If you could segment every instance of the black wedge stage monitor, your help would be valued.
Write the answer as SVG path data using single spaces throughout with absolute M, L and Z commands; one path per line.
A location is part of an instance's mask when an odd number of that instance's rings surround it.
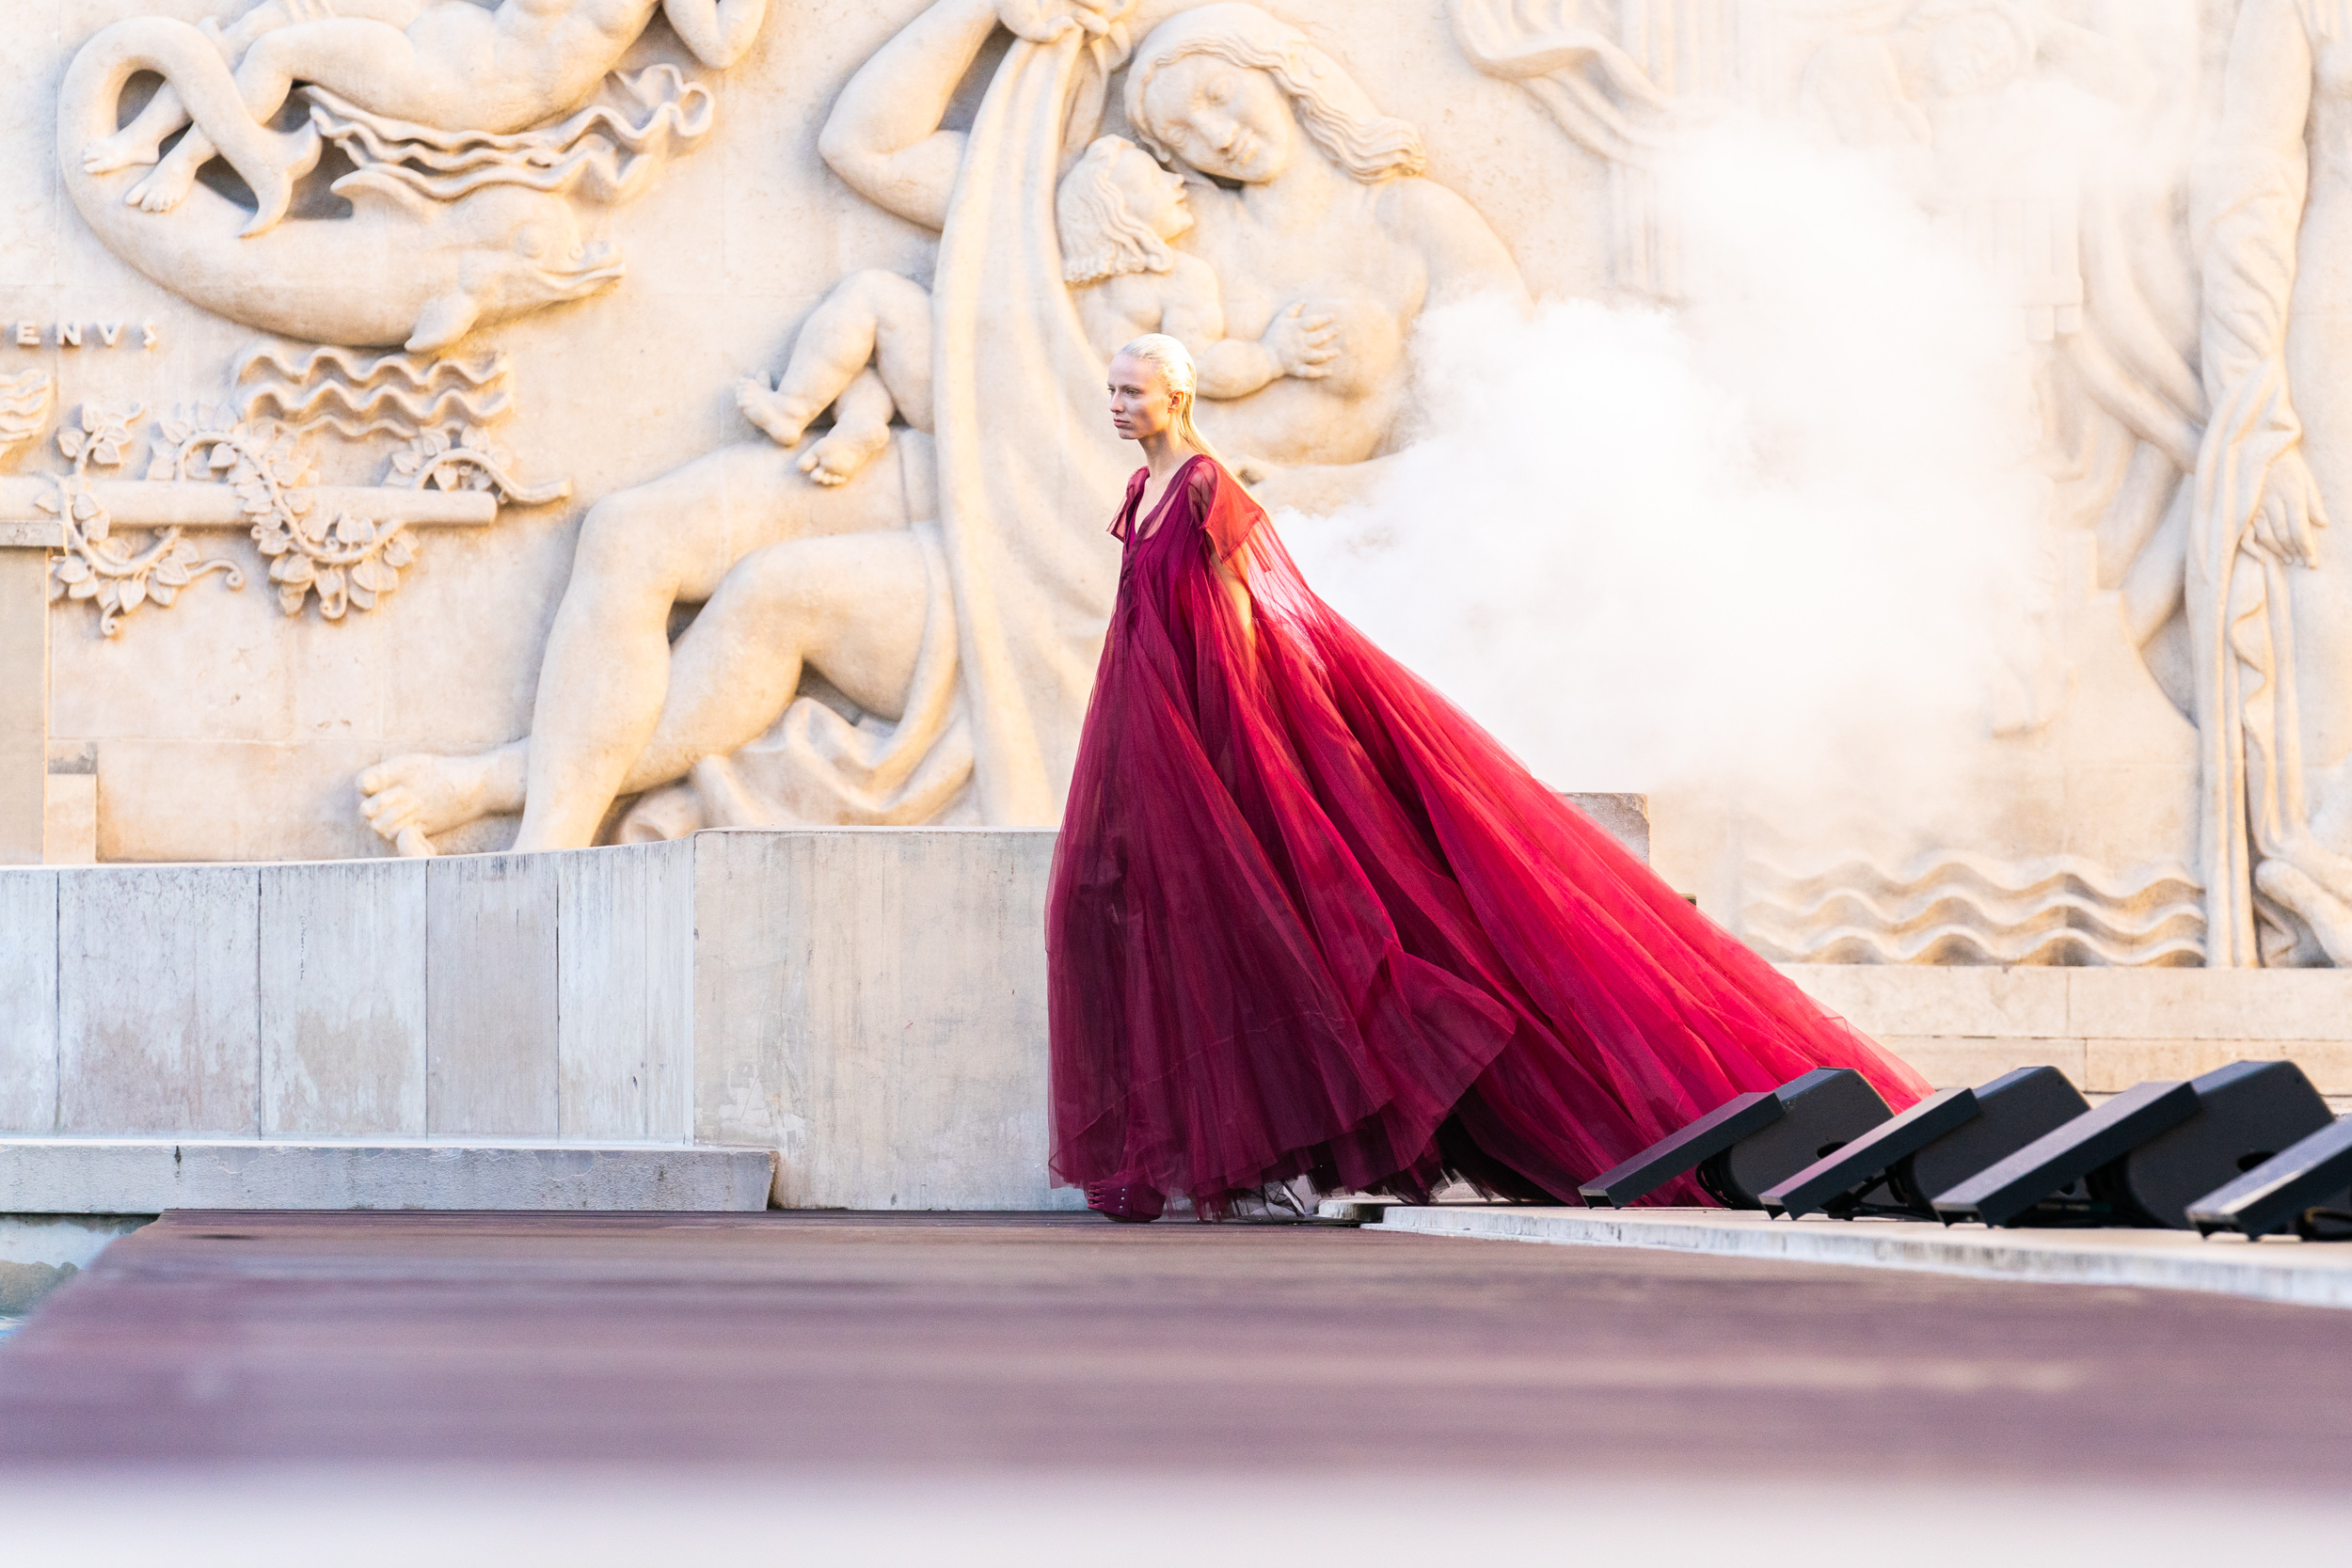
M 1933 1219 L 1930 1196 L 2007 1156 L 2089 1109 L 2079 1091 L 2053 1066 L 2019 1068 L 1975 1089 L 1950 1089 L 1932 1095 L 1762 1195 L 1767 1212 L 1795 1217 L 1817 1211 L 1836 1217 L 1904 1215 Z
M 1579 1188 L 1580 1195 L 1590 1208 L 1624 1207 L 1691 1170 L 1710 1155 L 1785 1116 L 1784 1107 L 1772 1092 L 1754 1091 L 1740 1094 Z
M 1947 1136 L 1935 1140 L 1892 1168 L 1890 1183 L 1897 1205 L 1923 1219 L 1935 1217 L 1931 1198 L 2090 1110 L 2080 1090 L 2056 1067 L 2041 1066 L 2014 1069 L 1976 1089 L 1979 1117 Z
M 1947 1224 L 1976 1220 L 1994 1227 L 2014 1224 L 2032 1213 L 2037 1206 L 2143 1142 L 2189 1119 L 2197 1111 L 2197 1095 L 2186 1082 L 2144 1082 L 2116 1096 L 1933 1197 L 1931 1206 Z
M 1588 1206 L 1626 1207 L 1681 1175 L 1692 1175 L 1708 1194 L 1728 1208 L 1760 1209 L 1762 1191 L 1888 1118 L 1890 1114 L 1874 1088 L 1851 1069 L 1820 1068 L 1771 1092 L 1745 1092 L 1578 1189 Z
M 2202 1235 L 2226 1230 L 2257 1237 L 2286 1229 L 2310 1207 L 2352 1208 L 2352 1117 L 2335 1120 L 2187 1206 L 2187 1219 Z
M 1975 1219 L 1990 1225 L 2135 1225 L 2180 1228 L 2191 1224 L 2187 1209 L 2219 1187 L 2329 1124 L 2329 1112 L 2300 1069 L 2290 1062 L 2240 1062 L 2185 1083 L 2156 1082 L 2137 1085 L 1933 1198 L 1933 1209 L 1947 1223 Z M 2080 1196 L 2063 1193 L 2079 1180 Z
M 2297 1065 L 2288 1062 L 2235 1062 L 2192 1081 L 2201 1105 L 2197 1117 L 2135 1148 L 2117 1167 L 2095 1175 L 2091 1194 L 2145 1221 L 2177 1229 L 2192 1226 L 2186 1210 L 2218 1188 L 2270 1161 L 2280 1152 L 2329 1127 L 2334 1118 L 2327 1103 Z
M 1933 1094 L 1761 1194 L 1763 1207 L 1769 1214 L 1795 1218 L 1817 1210 L 1842 1217 L 1854 1212 L 1867 1195 L 1881 1188 L 1889 1166 L 1937 1138 L 1956 1130 L 1979 1115 L 1975 1090 L 1961 1087 Z
M 1728 1209 L 1761 1210 L 1764 1193 L 1795 1173 L 1889 1120 L 1892 1115 L 1882 1097 L 1859 1073 L 1850 1069 L 1816 1069 L 1774 1091 L 1785 1111 L 1784 1117 L 1703 1161 L 1693 1173 L 1703 1190 Z

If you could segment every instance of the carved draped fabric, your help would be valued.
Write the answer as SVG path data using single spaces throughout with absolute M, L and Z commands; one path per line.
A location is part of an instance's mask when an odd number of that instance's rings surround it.
M 1072 137 L 1073 94 L 1099 90 L 1112 61 L 1104 45 L 1074 35 L 1052 45 L 1015 41 L 997 69 L 974 123 L 943 231 L 933 293 L 934 423 L 941 517 L 915 529 L 925 547 L 930 603 L 908 710 L 896 724 L 870 715 L 851 722 L 813 697 L 798 700 L 768 735 L 742 752 L 699 763 L 688 782 L 647 797 L 625 819 L 624 840 L 675 836 L 700 828 L 798 822 L 851 825 L 980 822 L 1012 827 L 1057 823 L 1115 583 L 1118 559 L 1090 520 L 1104 495 L 1116 494 L 1124 464 L 1102 413 L 1104 370 L 1065 288 L 1053 209 L 1055 179 Z
M 2306 431 L 2292 396 L 2290 324 L 2311 180 L 2310 154 L 2299 132 L 2290 142 L 2267 146 L 2224 140 L 2209 156 L 2197 193 L 2203 277 L 2202 369 L 2211 410 L 2198 460 L 2186 585 L 2202 766 L 2200 830 L 2207 892 L 2207 965 L 2224 967 L 2262 963 L 2257 895 L 2264 861 L 2279 860 L 2269 877 L 2300 876 L 2293 863 L 2332 859 L 2308 834 L 2289 565 L 2252 543 L 2252 524 L 2275 464 L 2303 444 Z M 2308 103 L 2322 52 L 2344 39 L 2352 10 L 2343 0 L 2297 0 L 2306 53 L 2299 87 Z M 2339 874 L 2323 879 L 2339 890 L 2352 885 Z

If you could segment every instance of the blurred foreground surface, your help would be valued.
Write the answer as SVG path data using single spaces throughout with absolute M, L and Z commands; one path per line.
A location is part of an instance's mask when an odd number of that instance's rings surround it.
M 796 1562 L 1178 1561 L 1461 1560 L 1472 1550 L 1562 1560 L 1648 1551 L 1816 1562 L 1900 1544 L 1908 1561 L 2201 1561 L 2345 1538 L 2343 1478 L 2352 1452 L 2352 1314 L 2169 1291 L 2031 1285 L 1700 1257 L 1268 1227 L 1114 1227 L 1089 1216 L 178 1213 L 116 1244 L 0 1348 L 0 1518 L 22 1560 L 241 1560 L 621 1561 L 736 1546 Z

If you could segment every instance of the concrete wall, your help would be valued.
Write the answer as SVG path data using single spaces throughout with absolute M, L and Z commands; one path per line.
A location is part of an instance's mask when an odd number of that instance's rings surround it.
M 230 866 L 0 869 L 0 1132 L 80 1135 L 173 1134 L 330 1138 L 486 1135 L 681 1142 L 691 1136 L 691 844 L 682 843 L 551 855 Z
M 695 1134 L 701 1141 L 768 1146 L 783 1151 L 778 1197 L 788 1206 L 887 1209 L 1075 1207 L 1076 1194 L 1047 1186 L 1047 1038 L 1042 912 L 1055 836 L 1050 831 L 844 830 L 828 832 L 703 833 L 694 838 Z
M 917 829 L 712 832 L 676 843 L 537 856 L 253 866 L 0 869 L 0 1137 L 629 1142 L 750 1146 L 782 1151 L 775 1196 L 792 1207 L 1028 1208 L 1073 1203 L 1045 1182 L 1047 1057 L 1041 917 L 1054 835 L 1043 832 Z M 2053 1062 L 2092 1093 L 2252 1057 L 2298 1059 L 2326 1094 L 2352 1094 L 2352 972 L 1791 966 L 1798 982 L 1947 1085 L 1979 1083 L 2016 1064 Z
M 748 1144 L 785 1152 L 779 1196 L 797 1207 L 1035 1209 L 1075 1201 L 1048 1188 L 1042 903 L 1054 836 L 1048 832 L 848 830 L 704 833 L 678 843 L 551 854 L 277 865 L 0 869 L 0 1136 L 511 1140 Z

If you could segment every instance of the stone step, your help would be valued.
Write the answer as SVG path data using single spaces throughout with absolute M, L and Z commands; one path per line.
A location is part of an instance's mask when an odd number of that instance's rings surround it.
M 1327 1200 L 1325 1214 L 1362 1221 L 1366 1230 L 1574 1245 L 1632 1247 L 2062 1283 L 2188 1290 L 2305 1305 L 2352 1308 L 2352 1245 L 2224 1236 L 2203 1239 L 2189 1231 L 2141 1229 L 2033 1230 L 1889 1220 L 1773 1220 L 1756 1212 L 1700 1209 L 1613 1211 L 1471 1204 L 1419 1207 L 1375 1200 Z
M 470 1141 L 449 1139 L 342 1141 L 37 1136 L 0 1138 L 0 1214 L 154 1214 L 169 1209 L 620 1211 L 755 1211 L 766 1208 L 772 1181 L 772 1155 L 767 1148 L 515 1139 Z

